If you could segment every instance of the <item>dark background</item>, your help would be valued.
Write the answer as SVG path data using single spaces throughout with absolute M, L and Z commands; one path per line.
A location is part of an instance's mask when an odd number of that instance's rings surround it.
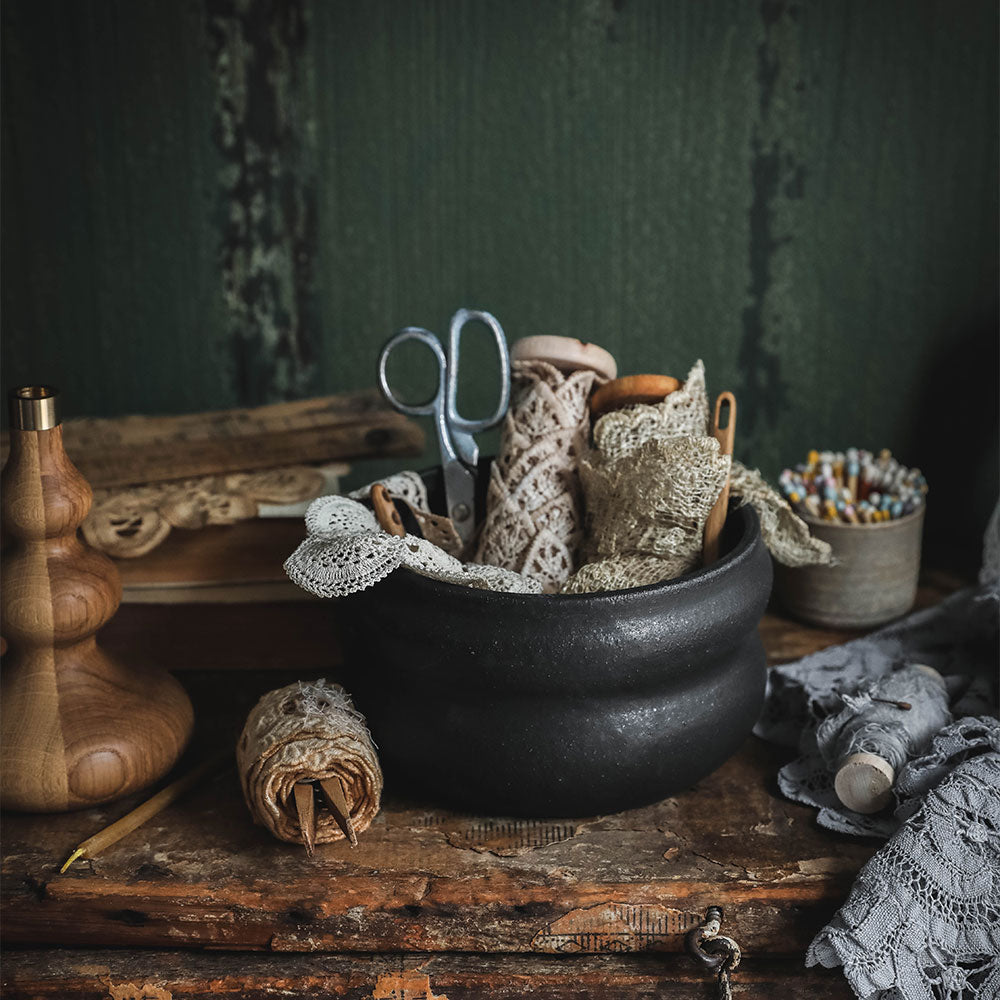
M 731 387 L 740 402 L 736 455 L 772 476 L 811 448 L 890 447 L 903 462 L 922 466 L 930 482 L 927 554 L 940 565 L 976 566 L 982 529 L 998 494 L 997 4 L 992 0 L 764 0 L 417 2 L 312 0 L 5 0 L 2 7 L 3 378 L 6 385 L 42 380 L 62 387 L 67 415 L 175 412 L 253 404 L 372 385 L 378 345 L 402 324 L 422 324 L 442 333 L 457 306 L 477 306 L 495 312 L 511 339 L 543 331 L 597 341 L 617 355 L 621 371 L 685 372 L 703 357 L 712 393 Z M 469 343 L 463 393 L 468 409 L 489 410 L 494 374 L 484 343 Z

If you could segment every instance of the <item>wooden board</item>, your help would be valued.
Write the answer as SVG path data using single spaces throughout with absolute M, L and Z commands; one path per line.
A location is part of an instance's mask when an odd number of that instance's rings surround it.
M 415 953 L 403 955 L 273 955 L 182 952 L 177 950 L 135 952 L 118 950 L 5 951 L 2 982 L 6 1000 L 59 1000 L 70 995 L 81 1000 L 267 1000 L 294 997 L 316 1000 L 442 1000 L 574 1000 L 716 1000 L 714 977 L 701 972 L 688 957 L 676 955 L 583 956 L 569 961 L 551 956 L 498 956 Z M 803 969 L 801 959 L 747 956 L 733 980 L 733 996 L 747 1000 L 851 1000 L 852 994 L 839 972 Z
M 282 564 L 307 535 L 302 518 L 257 519 L 227 525 L 206 527 L 195 530 L 176 529 L 156 548 L 139 558 L 115 560 L 122 580 L 124 602 L 161 603 L 224 601 L 228 602 L 253 601 L 259 593 L 264 599 L 308 601 L 312 596 L 288 580 Z
M 93 488 L 121 486 L 351 458 L 419 454 L 424 446 L 424 433 L 416 423 L 391 408 L 374 389 L 258 407 L 168 416 L 130 416 L 114 418 L 66 420 L 63 425 L 64 444 L 70 457 Z M 2 443 L 2 457 L 6 459 L 6 434 Z
M 872 845 L 817 829 L 812 810 L 782 800 L 773 785 L 782 754 L 752 738 L 737 756 L 694 788 L 659 804 L 610 816 L 554 821 L 517 821 L 464 815 L 404 800 L 405 789 L 388 787 L 383 811 L 355 851 L 343 844 L 322 845 L 309 860 L 301 848 L 277 842 L 250 821 L 233 771 L 221 775 L 103 854 L 58 876 L 57 869 L 76 843 L 125 812 L 136 800 L 79 813 L 44 817 L 10 816 L 4 824 L 3 925 L 8 943 L 41 943 L 71 946 L 204 947 L 288 951 L 456 951 L 566 954 L 680 950 L 684 933 L 713 902 L 725 906 L 728 930 L 751 952 L 801 951 L 843 898 Z M 288 681 L 288 675 L 263 672 L 184 674 L 201 726 L 199 757 L 211 746 L 232 745 L 249 707 L 260 693 Z
M 125 998 L 326 996 L 410 1000 L 504 997 L 712 997 L 711 984 L 680 952 L 684 930 L 712 903 L 725 907 L 725 927 L 745 948 L 734 996 L 845 998 L 851 995 L 839 973 L 803 970 L 803 949 L 844 899 L 857 871 L 878 845 L 818 829 L 813 810 L 785 801 L 774 786 L 783 753 L 752 738 L 737 756 L 698 786 L 663 803 L 611 816 L 546 822 L 463 815 L 406 800 L 389 784 L 384 810 L 353 852 L 343 844 L 320 846 L 311 861 L 300 848 L 276 842 L 249 820 L 233 771 L 221 775 L 94 860 L 79 862 L 63 877 L 56 870 L 76 843 L 128 810 L 138 799 L 62 817 L 5 816 L 3 872 L 4 996 Z M 247 711 L 259 694 L 294 677 L 335 676 L 340 657 L 327 604 L 260 604 L 249 618 L 241 608 L 126 606 L 101 636 L 107 648 L 126 657 L 142 646 L 156 662 L 175 663 L 197 709 L 198 727 L 189 762 L 234 741 Z M 772 663 L 810 652 L 848 634 L 816 631 L 769 613 L 760 626 Z M 940 597 L 960 581 L 929 577 L 920 591 L 922 604 Z

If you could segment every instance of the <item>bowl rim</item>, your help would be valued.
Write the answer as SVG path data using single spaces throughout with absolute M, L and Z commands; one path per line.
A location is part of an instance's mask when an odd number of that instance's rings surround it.
M 737 516 L 743 520 L 743 530 L 736 544 L 723 556 L 710 566 L 703 566 L 668 580 L 631 588 L 575 594 L 529 594 L 488 590 L 436 579 L 422 574 L 403 566 L 396 568 L 385 580 L 394 578 L 409 585 L 439 592 L 443 598 L 502 602 L 514 605 L 535 602 L 541 597 L 548 602 L 610 604 L 620 603 L 624 595 L 653 596 L 680 593 L 735 571 L 749 560 L 756 546 L 763 543 L 757 513 L 749 503 L 731 504 L 725 522 Z

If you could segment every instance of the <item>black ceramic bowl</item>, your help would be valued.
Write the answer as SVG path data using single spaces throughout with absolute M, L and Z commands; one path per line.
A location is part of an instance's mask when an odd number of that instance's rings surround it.
M 652 802 L 691 786 L 731 756 L 748 735 L 762 707 L 766 658 L 756 629 L 771 590 L 771 564 L 754 511 L 746 506 L 730 510 L 722 538 L 722 557 L 712 566 L 664 583 L 610 593 L 547 596 L 495 593 L 443 583 L 401 568 L 372 588 L 338 602 L 355 703 L 366 714 L 389 784 L 396 791 L 495 815 L 574 816 L 611 812 Z

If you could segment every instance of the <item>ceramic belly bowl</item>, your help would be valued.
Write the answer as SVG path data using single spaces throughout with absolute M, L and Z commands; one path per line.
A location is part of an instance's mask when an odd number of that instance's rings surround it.
M 400 567 L 374 587 L 337 602 L 349 668 L 348 679 L 358 708 L 365 713 L 392 792 L 493 815 L 556 817 L 607 813 L 654 802 L 693 785 L 731 756 L 748 736 L 763 704 L 766 660 L 757 629 L 771 590 L 771 563 L 752 507 L 731 508 L 722 535 L 721 557 L 715 564 L 671 581 L 622 591 L 581 595 L 520 595 L 490 592 L 437 581 Z

